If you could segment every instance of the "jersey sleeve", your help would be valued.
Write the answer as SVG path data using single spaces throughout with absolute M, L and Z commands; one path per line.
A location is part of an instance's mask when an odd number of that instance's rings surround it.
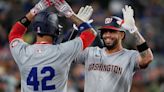
M 23 40 L 18 38 L 18 39 L 11 40 L 13 41 L 10 43 L 10 50 L 13 57 L 15 61 L 19 66 L 23 64 L 25 60 L 24 61 L 26 54 L 26 49 L 28 45 L 28 44 L 23 41 Z
M 27 28 L 19 22 L 16 22 L 13 26 L 9 34 L 8 39 L 9 37 L 9 42 L 10 48 L 12 55 L 13 56 L 15 60 L 18 65 L 20 65 L 25 61 L 23 59 L 25 58 L 26 48 L 28 44 L 24 42 L 22 38 L 23 38 L 23 36 L 27 30 Z
M 68 61 L 73 61 L 74 59 L 77 55 L 77 54 L 83 50 L 83 45 L 82 41 L 80 37 L 78 37 L 73 40 L 60 44 L 59 47 L 60 50 L 63 54 L 63 58 L 67 57 L 65 58 L 67 59 L 71 59 Z
M 74 61 L 76 62 L 74 63 L 85 63 L 86 60 L 88 56 L 89 48 L 86 48 L 86 49 L 80 52 L 77 56 Z
M 131 66 L 133 70 L 133 72 L 134 72 L 140 69 L 139 64 L 137 60 L 138 55 L 139 57 L 139 52 L 138 51 L 134 51 L 131 57 Z

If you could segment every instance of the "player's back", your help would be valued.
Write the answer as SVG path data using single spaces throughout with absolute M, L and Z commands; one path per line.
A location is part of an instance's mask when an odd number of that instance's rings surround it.
M 68 74 L 71 63 L 76 56 L 79 51 L 82 50 L 82 42 L 80 38 L 76 38 L 76 39 L 58 45 L 46 44 L 38 44 L 30 45 L 18 39 L 15 40 L 11 43 L 10 48 L 13 56 L 19 68 L 21 75 L 21 92 L 66 92 L 67 88 L 67 84 Z
M 22 59 L 24 63 L 23 66 L 20 66 L 21 69 L 20 69 L 22 81 L 21 81 L 23 85 L 22 84 L 22 88 L 23 92 L 30 92 L 37 91 L 42 92 L 40 91 L 55 92 L 64 92 L 66 82 L 67 78 L 67 74 L 69 69 L 70 64 L 68 64 L 68 63 L 63 56 L 64 56 L 62 52 L 58 47 L 59 46 L 55 46 L 48 44 L 34 44 L 36 45 L 28 46 L 27 51 L 28 54 L 26 54 L 27 56 L 23 59 Z

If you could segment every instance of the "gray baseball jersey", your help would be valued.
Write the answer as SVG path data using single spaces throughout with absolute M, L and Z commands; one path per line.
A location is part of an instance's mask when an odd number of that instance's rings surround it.
M 105 52 L 105 48 L 101 49 L 97 47 L 89 47 L 84 50 L 84 51 L 80 53 L 76 59 L 77 62 L 84 62 L 85 64 L 85 92 L 130 92 L 133 76 L 136 70 L 139 69 L 139 66 L 136 60 L 136 58 L 139 54 L 138 52 L 134 50 L 130 50 L 124 49 L 118 52 L 110 54 L 108 54 Z
M 81 51 L 83 47 L 81 38 L 79 37 L 71 41 L 57 45 L 47 44 L 36 44 L 30 45 L 19 39 L 15 39 L 11 42 L 10 46 L 11 52 L 15 60 L 18 65 L 20 71 L 21 77 L 21 92 L 66 92 L 67 90 L 67 83 L 68 75 L 71 63 L 71 61 L 73 61 L 78 53 L 79 52 Z

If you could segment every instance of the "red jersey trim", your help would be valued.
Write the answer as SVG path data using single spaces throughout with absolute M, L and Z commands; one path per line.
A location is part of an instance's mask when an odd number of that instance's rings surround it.
M 51 44 L 53 43 L 45 42 L 37 42 L 34 44 Z

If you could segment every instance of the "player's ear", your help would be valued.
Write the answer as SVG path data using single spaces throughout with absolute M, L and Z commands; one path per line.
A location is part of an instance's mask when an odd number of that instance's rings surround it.
M 120 36 L 122 40 L 125 38 L 125 33 L 124 32 L 120 32 Z

